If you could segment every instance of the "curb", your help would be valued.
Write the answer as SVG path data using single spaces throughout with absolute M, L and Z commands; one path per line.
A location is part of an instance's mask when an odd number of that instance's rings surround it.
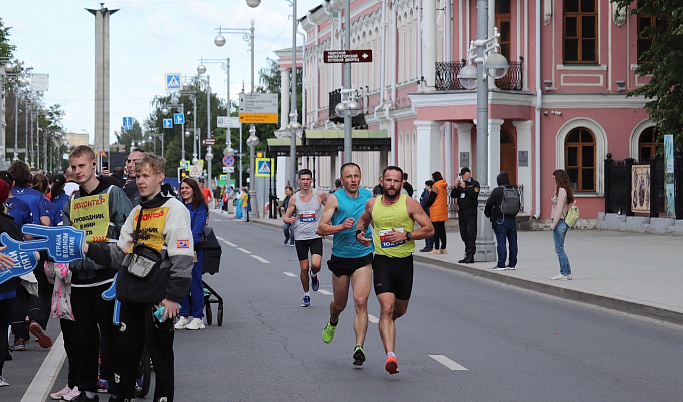
M 617 311 L 665 321 L 679 325 L 683 324 L 683 312 L 676 311 L 621 299 L 613 297 L 594 294 L 535 281 L 501 274 L 494 272 L 452 262 L 429 258 L 418 254 L 414 254 L 414 260 L 423 263 L 427 263 L 499 282 L 505 284 L 564 299 L 577 301 Z M 265 218 L 269 220 L 254 220 L 251 222 L 264 226 L 278 228 L 281 220 Z

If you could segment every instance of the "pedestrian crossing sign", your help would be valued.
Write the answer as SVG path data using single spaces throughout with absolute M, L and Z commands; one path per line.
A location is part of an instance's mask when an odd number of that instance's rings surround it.
M 182 88 L 181 74 L 179 73 L 167 73 L 165 76 L 166 90 L 181 90 Z
M 273 175 L 272 162 L 272 158 L 256 158 L 256 177 L 272 177 Z

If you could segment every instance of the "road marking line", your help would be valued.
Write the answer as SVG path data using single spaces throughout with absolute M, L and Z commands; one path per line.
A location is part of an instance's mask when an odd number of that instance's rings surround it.
M 456 370 L 463 371 L 468 371 L 468 369 L 455 362 L 443 355 L 428 355 L 432 358 L 438 362 L 445 366 L 451 370 L 456 371 Z
M 237 247 L 237 245 L 226 240 L 222 240 L 224 243 L 232 247 Z
M 217 239 L 221 241 L 225 242 L 227 241 L 223 238 L 219 236 L 216 236 Z
M 325 295 L 333 295 L 333 293 L 323 289 L 319 289 L 318 292 Z
M 371 314 L 368 314 L 368 320 L 373 323 L 376 324 L 379 322 L 379 318 Z
M 53 344 L 52 348 L 38 370 L 22 398 L 20 402 L 42 401 L 46 399 L 60 371 L 66 356 L 63 345 L 63 337 L 61 333 Z
M 236 249 L 246 254 L 251 254 L 251 252 L 250 251 L 240 247 L 239 247 Z
M 299 276 L 295 274 L 290 272 L 282 272 L 286 275 L 290 277 L 297 277 Z
M 252 257 L 259 261 L 263 263 L 267 264 L 271 263 L 269 261 L 263 258 L 256 255 L 251 255 L 251 257 Z

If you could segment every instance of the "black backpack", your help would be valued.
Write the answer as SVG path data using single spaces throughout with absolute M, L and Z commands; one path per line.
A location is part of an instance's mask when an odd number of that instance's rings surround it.
M 508 188 L 504 186 L 503 191 L 503 198 L 500 207 L 501 212 L 506 216 L 516 216 L 519 212 L 521 204 L 519 194 L 515 188 L 513 187 Z

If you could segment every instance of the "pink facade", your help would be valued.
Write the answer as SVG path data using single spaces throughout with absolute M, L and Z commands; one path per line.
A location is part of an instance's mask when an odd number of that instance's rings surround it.
M 489 35 L 496 26 L 501 34 L 501 51 L 511 63 L 510 73 L 495 84 L 490 79 L 488 97 L 489 113 L 488 178 L 476 176 L 477 91 L 463 89 L 454 78 L 477 31 L 477 5 L 479 0 L 400 0 L 394 1 L 356 0 L 351 3 L 351 49 L 371 49 L 374 62 L 353 64 L 351 85 L 362 90 L 359 94 L 367 128 L 385 130 L 392 141 L 392 149 L 385 163 L 399 165 L 407 172 L 416 189 L 438 169 L 450 183 L 463 162 L 472 169 L 476 179 L 495 187 L 495 177 L 502 170 L 509 171 L 516 184 L 524 187 L 524 213 L 540 219 L 549 219 L 552 188 L 551 173 L 556 169 L 566 169 L 572 178 L 583 218 L 594 219 L 604 208 L 603 160 L 608 152 L 614 159 L 639 158 L 640 135 L 654 126 L 643 108 L 645 99 L 626 97 L 627 92 L 647 82 L 647 77 L 638 77 L 634 72 L 638 57 L 637 18 L 605 1 L 551 0 L 488 0 Z M 343 49 L 343 27 L 344 0 L 325 1 L 300 19 L 306 33 L 304 86 L 306 92 L 305 123 L 308 128 L 340 128 L 330 123 L 330 92 L 343 87 L 341 64 L 324 64 L 323 51 Z M 384 166 L 380 166 L 381 157 L 362 156 L 368 177 L 376 177 Z

